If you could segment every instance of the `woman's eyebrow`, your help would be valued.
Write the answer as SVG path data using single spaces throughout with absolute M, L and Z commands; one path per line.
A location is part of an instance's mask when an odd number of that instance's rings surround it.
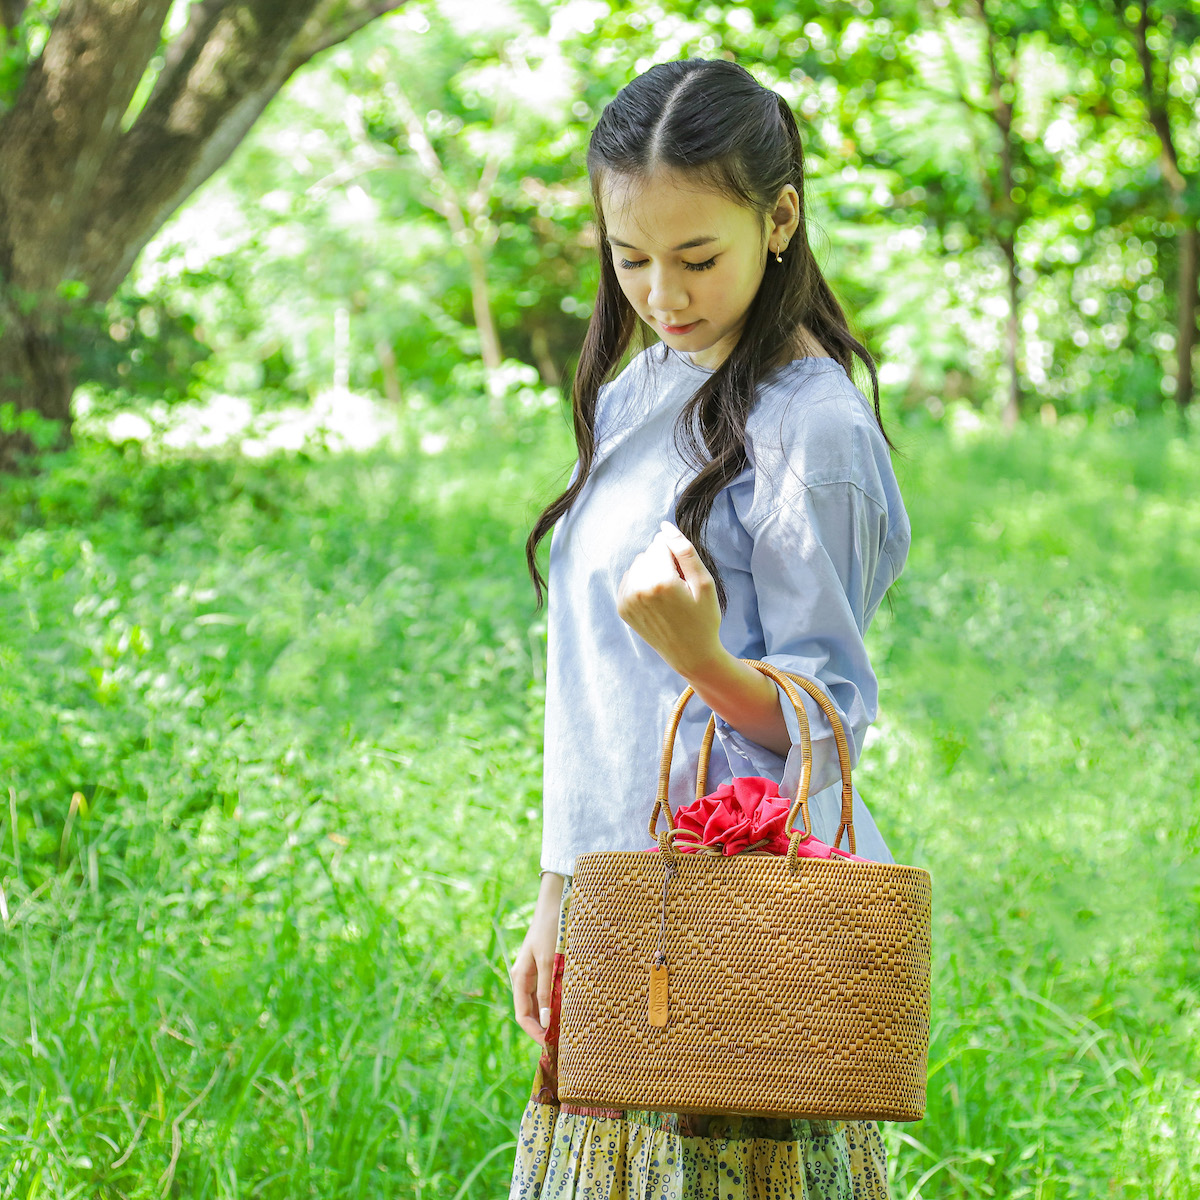
M 717 241 L 717 236 L 703 236 L 688 241 L 671 248 L 673 252 L 699 247 Z M 639 250 L 640 248 L 608 235 L 606 240 L 612 245 L 627 249 Z

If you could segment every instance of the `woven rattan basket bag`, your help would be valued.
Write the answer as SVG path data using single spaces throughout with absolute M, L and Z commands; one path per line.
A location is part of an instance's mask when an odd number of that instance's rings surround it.
M 798 830 L 786 856 L 754 854 L 727 856 L 680 852 L 667 796 L 673 743 L 690 687 L 676 704 L 666 733 L 657 796 L 649 826 L 662 852 L 599 852 L 576 859 L 568 923 L 559 1037 L 559 1096 L 562 1103 L 604 1108 L 832 1119 L 916 1121 L 924 1115 L 929 1015 L 930 876 L 917 867 L 859 861 L 797 857 Z M 833 725 L 842 773 L 842 812 L 835 846 L 845 832 L 854 851 L 849 751 L 838 715 L 821 689 L 761 662 L 750 663 L 784 689 L 799 716 L 802 736 L 802 773 L 787 828 L 802 814 L 805 830 L 811 831 L 807 800 L 811 774 L 811 742 L 798 684 L 817 700 Z M 696 796 L 703 796 L 715 724 L 710 720 L 701 753 Z M 659 812 L 665 813 L 668 829 L 656 833 Z

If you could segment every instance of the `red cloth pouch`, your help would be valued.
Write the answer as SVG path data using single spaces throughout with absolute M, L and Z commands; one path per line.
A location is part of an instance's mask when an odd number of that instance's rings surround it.
M 775 782 L 762 777 L 738 777 L 677 811 L 674 820 L 679 833 L 674 843 L 681 852 L 717 852 L 729 856 L 749 851 L 783 855 L 787 853 L 791 835 L 787 829 L 787 817 L 792 802 L 780 796 Z M 804 833 L 797 843 L 797 856 L 822 859 L 840 858 L 855 861 L 869 861 L 847 851 L 832 847 L 810 833 Z

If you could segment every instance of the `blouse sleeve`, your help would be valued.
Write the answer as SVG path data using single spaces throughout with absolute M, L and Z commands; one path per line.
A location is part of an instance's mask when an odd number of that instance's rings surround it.
M 877 580 L 887 524 L 886 512 L 852 484 L 829 484 L 806 490 L 799 502 L 776 511 L 754 532 L 751 566 L 765 646 L 764 660 L 785 671 L 803 676 L 824 689 L 841 719 L 847 735 L 852 766 L 857 763 L 867 729 L 877 716 L 878 686 L 863 642 L 869 605 Z M 839 779 L 839 769 L 832 725 L 816 700 L 802 692 L 812 740 L 813 772 L 810 792 L 814 795 Z M 784 779 L 793 783 L 800 773 L 799 726 L 790 701 L 781 693 L 781 702 L 794 749 L 784 768 Z M 763 749 L 737 736 L 753 762 Z M 893 575 L 889 563 L 883 562 L 884 574 Z
M 819 686 L 831 700 L 845 727 L 852 766 L 857 763 L 868 729 L 878 713 L 878 686 L 864 643 L 864 634 L 887 588 L 898 577 L 908 546 L 908 526 L 883 440 L 860 423 L 849 440 L 855 444 L 840 478 L 810 485 L 802 483 L 794 470 L 782 472 L 794 481 L 762 516 L 761 498 L 741 515 L 751 541 L 749 562 L 765 660 L 787 672 L 803 676 Z M 781 691 L 781 703 L 793 745 L 786 761 L 721 723 L 726 752 L 746 761 L 730 764 L 734 774 L 752 773 L 781 778 L 786 792 L 798 784 L 801 763 L 799 726 L 789 700 Z M 810 797 L 836 782 L 840 776 L 833 728 L 817 701 L 802 692 L 812 743 L 813 764 Z

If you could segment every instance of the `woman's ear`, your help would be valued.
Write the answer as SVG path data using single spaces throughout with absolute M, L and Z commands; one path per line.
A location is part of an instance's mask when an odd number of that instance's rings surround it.
M 784 186 L 779 195 L 774 211 L 771 215 L 769 236 L 772 241 L 790 242 L 798 227 L 800 207 L 798 193 L 794 185 L 790 183 Z

